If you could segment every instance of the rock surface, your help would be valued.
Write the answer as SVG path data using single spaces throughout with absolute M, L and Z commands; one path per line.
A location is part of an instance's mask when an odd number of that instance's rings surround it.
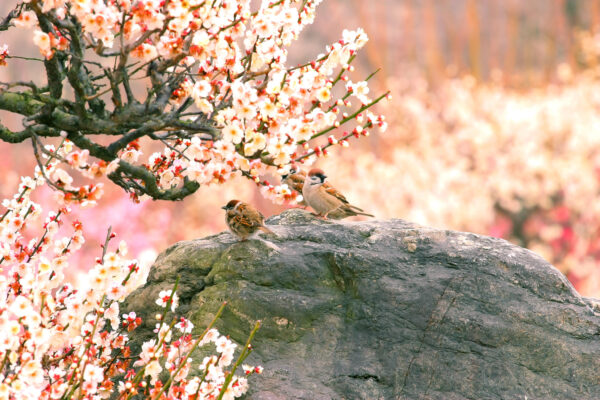
M 248 399 L 386 399 L 600 399 L 600 318 L 592 301 L 579 296 L 562 274 L 534 253 L 501 240 L 473 234 L 427 228 L 399 220 L 355 222 L 323 222 L 300 210 L 289 210 L 266 221 L 279 236 L 237 243 L 229 233 L 175 244 L 160 255 L 151 272 L 147 284 L 128 299 L 129 307 L 150 316 L 158 310 L 152 303 L 160 290 L 170 288 L 179 274 L 180 313 L 190 318 L 199 330 L 208 323 L 223 300 L 229 303 L 217 327 L 242 344 L 257 319 L 264 322 L 254 341 L 255 350 L 246 362 L 265 366 L 264 374 L 252 377 Z M 151 325 L 134 339 L 139 342 L 151 333 Z

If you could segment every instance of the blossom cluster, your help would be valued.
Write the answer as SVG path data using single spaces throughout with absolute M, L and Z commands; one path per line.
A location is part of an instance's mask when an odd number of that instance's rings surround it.
M 129 346 L 129 333 L 143 322 L 134 312 L 121 313 L 120 306 L 125 297 L 144 282 L 146 273 L 136 261 L 127 258 L 128 248 L 123 240 L 111 251 L 110 241 L 117 236 L 109 230 L 101 253 L 84 281 L 89 283 L 88 287 L 74 286 L 65 280 L 64 271 L 70 267 L 70 255 L 79 250 L 84 242 L 82 222 L 75 221 L 70 228 L 63 226 L 65 217 L 71 213 L 71 208 L 66 206 L 46 214 L 32 199 L 33 192 L 46 183 L 38 167 L 35 177 L 23 177 L 16 196 L 1 203 L 5 210 L 0 218 L 0 292 L 3 302 L 0 312 L 0 400 L 51 399 L 102 399 L 117 393 L 119 399 L 127 399 L 142 393 L 146 398 L 195 399 L 231 399 L 241 396 L 248 388 L 246 377 L 232 375 L 252 349 L 247 346 L 232 368 L 236 344 L 210 326 L 200 337 L 192 333 L 193 324 L 185 318 L 175 318 L 170 322 L 165 318 L 168 312 L 177 311 L 176 288 L 163 290 L 155 303 L 166 310 L 157 314 L 156 337 L 143 344 L 141 353 L 136 355 Z M 196 366 L 190 356 L 195 347 L 214 343 L 216 355 L 203 359 Z M 28 239 L 24 229 L 42 218 L 42 229 L 38 236 Z M 48 174 L 61 175 L 52 156 L 43 167 Z M 72 154 L 65 154 L 64 144 L 54 151 L 55 157 L 74 158 Z M 244 375 L 262 372 L 262 368 L 245 366 Z M 187 376 L 192 367 L 201 372 L 199 377 Z M 69 185 L 68 179 L 62 177 L 64 185 Z M 158 375 L 165 370 L 167 378 Z
M 118 161 L 107 163 L 101 160 L 95 161 L 89 157 L 89 150 L 75 150 L 72 142 L 63 138 L 57 149 L 54 145 L 41 145 L 38 139 L 34 139 L 33 143 L 36 150 L 36 157 L 38 164 L 35 170 L 35 177 L 41 184 L 45 182 L 55 189 L 54 200 L 60 204 L 68 205 L 75 202 L 83 207 L 94 206 L 103 194 L 103 184 L 99 182 L 86 185 L 74 186 L 74 179 L 68 171 L 68 167 L 78 171 L 83 176 L 93 180 L 111 173 L 118 167 Z M 38 157 L 38 145 L 41 153 Z
M 4 66 L 7 65 L 6 60 L 6 58 L 9 54 L 8 46 L 5 44 L 1 45 L 0 46 L 0 66 Z
M 244 176 L 266 186 L 265 195 L 278 202 L 293 199 L 294 195 L 284 186 L 272 186 L 261 178 L 265 175 L 284 175 L 295 162 L 310 164 L 327 152 L 324 148 L 334 143 L 344 146 L 353 135 L 354 127 L 335 137 L 334 133 L 342 124 L 354 124 L 359 129 L 385 125 L 384 118 L 367 110 L 386 95 L 372 97 L 366 80 L 353 81 L 349 75 L 353 70 L 351 63 L 368 39 L 364 30 L 343 31 L 342 38 L 328 47 L 312 61 L 293 67 L 287 66 L 288 48 L 297 38 L 305 26 L 313 22 L 319 0 L 263 0 L 255 11 L 250 0 L 172 0 L 168 1 L 150 0 L 45 0 L 41 2 L 26 0 L 26 7 L 16 20 L 15 25 L 34 30 L 33 41 L 46 59 L 52 59 L 57 52 L 65 52 L 69 44 L 68 33 L 63 27 L 76 20 L 88 45 L 100 56 L 110 60 L 119 57 L 130 57 L 145 66 L 171 65 L 169 73 L 181 75 L 181 81 L 171 94 L 170 103 L 173 110 L 192 101 L 198 111 L 189 115 L 190 122 L 201 113 L 218 129 L 218 135 L 170 139 L 163 151 L 144 157 L 138 141 L 119 151 L 119 161 L 142 166 L 154 174 L 159 188 L 165 190 L 180 187 L 188 180 L 204 185 L 224 182 L 237 176 Z M 52 31 L 42 29 L 38 21 L 39 15 L 50 15 L 55 27 Z M 129 77 L 151 80 L 152 69 L 143 76 L 141 66 Z M 318 139 L 330 132 L 330 138 L 320 145 Z M 364 118 L 364 125 L 355 120 L 359 114 Z

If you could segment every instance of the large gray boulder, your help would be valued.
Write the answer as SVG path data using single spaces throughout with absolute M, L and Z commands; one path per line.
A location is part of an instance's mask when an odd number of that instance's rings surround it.
M 423 227 L 400 220 L 353 222 L 324 222 L 301 210 L 291 210 L 267 220 L 279 237 L 261 236 L 262 240 L 237 241 L 228 233 L 175 244 L 158 257 L 146 285 L 127 299 L 130 308 L 149 315 L 157 311 L 151 305 L 160 290 L 171 288 L 177 276 L 181 278 L 178 292 L 182 300 L 179 312 L 190 318 L 199 330 L 208 323 L 223 300 L 229 303 L 217 327 L 242 344 L 257 319 L 263 323 L 253 343 L 255 350 L 246 362 L 265 366 L 264 374 L 252 377 L 248 399 L 578 399 L 600 399 L 600 317 L 593 302 L 580 296 L 560 272 L 534 253 L 501 240 L 478 235 Z M 151 333 L 151 322 L 134 338 L 138 343 Z

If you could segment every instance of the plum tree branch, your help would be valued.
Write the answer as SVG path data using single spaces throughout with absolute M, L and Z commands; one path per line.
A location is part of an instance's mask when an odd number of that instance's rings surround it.
M 329 58 L 334 51 L 351 52 L 348 64 L 354 59 L 360 38 L 344 40 L 315 61 L 288 69 L 278 57 L 269 57 L 285 47 L 282 40 L 275 40 L 267 52 L 266 38 L 258 37 L 243 53 L 238 40 L 248 22 L 239 8 L 229 20 L 200 23 L 201 12 L 192 5 L 187 8 L 195 16 L 189 26 L 181 26 L 165 1 L 153 12 L 155 23 L 145 27 L 135 18 L 139 8 L 111 7 L 111 16 L 98 14 L 91 20 L 84 9 L 76 7 L 56 8 L 41 0 L 22 2 L 0 22 L 0 32 L 13 27 L 15 18 L 26 17 L 18 25 L 34 25 L 34 41 L 43 56 L 37 58 L 9 54 L 8 49 L 0 55 L 1 64 L 12 58 L 26 59 L 44 67 L 45 83 L 39 86 L 34 81 L 0 82 L 0 109 L 22 116 L 22 130 L 12 130 L 0 123 L 0 140 L 11 143 L 32 140 L 34 154 L 44 150 L 44 140 L 59 136 L 67 138 L 77 147 L 100 161 L 92 165 L 71 164 L 77 169 L 94 168 L 136 197 L 147 195 L 155 199 L 179 200 L 195 192 L 202 182 L 224 182 L 242 164 L 256 160 L 270 167 L 284 167 L 274 162 L 280 155 L 305 142 L 296 137 L 295 129 L 288 129 L 285 119 L 293 117 L 318 127 L 309 141 L 324 135 L 356 117 L 360 113 L 380 101 L 385 95 L 379 97 L 336 122 L 329 115 L 337 114 L 338 102 L 312 100 L 319 85 L 340 83 L 348 65 L 330 78 L 326 61 L 333 65 L 340 56 Z M 148 165 L 137 161 L 142 140 L 160 142 L 165 150 L 150 157 Z M 299 92 L 293 84 L 303 72 L 297 69 L 303 67 L 315 82 Z M 242 137 L 233 146 L 229 134 L 238 121 Z M 298 7 L 283 1 L 274 1 L 268 7 Z M 302 0 L 300 9 L 309 14 L 314 5 Z M 327 113 L 327 120 L 318 122 L 317 107 Z M 285 29 L 280 27 L 274 37 L 283 39 Z M 145 79 L 148 84 L 145 92 L 136 82 Z M 349 90 L 342 100 L 351 95 Z
M 5 18 L 1 20 L 0 25 L 0 31 L 5 31 L 9 29 L 12 25 L 12 20 L 20 15 L 21 11 L 23 7 L 23 4 L 19 4 L 16 8 L 10 11 L 9 13 Z

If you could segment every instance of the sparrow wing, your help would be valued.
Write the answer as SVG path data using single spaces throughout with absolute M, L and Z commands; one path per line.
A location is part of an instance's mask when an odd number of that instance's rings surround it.
M 242 224 L 243 219 L 239 213 L 234 210 L 228 210 L 226 214 L 226 220 L 229 225 L 233 225 L 231 224 L 237 225 Z
M 329 194 L 335 197 L 342 202 L 342 203 L 347 204 L 349 203 L 345 196 L 330 184 L 326 181 L 322 186 L 328 194 Z
M 239 204 L 237 211 L 236 216 L 234 217 L 239 224 L 249 227 L 257 227 L 263 225 L 264 217 L 260 212 L 251 206 L 247 204 Z
M 322 186 L 327 193 L 341 201 L 344 205 L 346 212 L 350 211 L 350 214 L 358 214 L 372 216 L 369 214 L 365 214 L 363 209 L 349 203 L 349 202 L 344 195 L 331 185 L 326 182 Z
M 298 173 L 290 175 L 289 175 L 286 180 L 289 186 L 294 190 L 298 192 L 302 193 L 302 189 L 304 184 L 305 178 L 304 176 Z
M 316 196 L 316 201 L 320 202 L 322 207 L 329 210 L 333 210 L 338 208 L 347 203 L 345 203 L 333 193 L 332 193 L 323 185 L 319 187 L 320 195 Z

